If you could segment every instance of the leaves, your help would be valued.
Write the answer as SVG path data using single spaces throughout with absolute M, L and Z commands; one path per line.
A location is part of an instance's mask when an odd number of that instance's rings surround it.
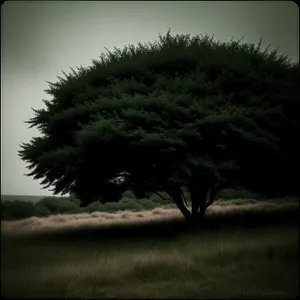
M 300 111 L 298 82 L 299 76 L 298 65 L 289 64 L 287 57 L 271 52 L 260 50 L 260 45 L 248 44 L 234 41 L 224 43 L 207 36 L 171 35 L 169 30 L 165 36 L 160 36 L 157 42 L 134 46 L 130 45 L 103 54 L 88 68 L 80 67 L 58 78 L 58 82 L 50 83 L 47 92 L 53 99 L 44 101 L 45 109 L 34 109 L 34 115 L 27 123 L 39 129 L 42 136 L 22 145 L 19 154 L 28 163 L 29 175 L 42 180 L 45 186 L 52 186 L 55 193 L 74 192 L 86 204 L 97 199 L 106 202 L 113 190 L 117 191 L 113 197 L 116 201 L 121 191 L 130 189 L 141 195 L 148 192 L 169 190 L 173 185 L 188 186 L 197 178 L 210 183 L 239 180 L 243 184 L 267 193 L 272 190 L 293 191 L 297 185 L 292 173 L 299 167 L 299 146 L 295 146 L 295 135 L 300 134 L 299 115 Z M 120 174 L 127 174 L 122 184 L 111 183 Z

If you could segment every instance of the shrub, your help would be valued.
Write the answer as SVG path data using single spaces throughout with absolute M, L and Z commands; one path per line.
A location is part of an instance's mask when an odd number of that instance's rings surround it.
M 104 212 L 105 210 L 104 205 L 98 202 L 94 202 L 92 203 L 87 206 L 83 208 L 82 207 L 82 212 L 89 213 L 100 211 L 100 212 Z
M 135 195 L 134 194 L 131 190 L 127 190 L 129 191 L 125 191 L 123 194 L 124 199 L 125 198 L 136 199 Z
M 120 205 L 117 210 L 122 210 L 122 209 L 134 211 L 138 211 L 142 209 L 142 206 L 140 200 L 127 198 L 122 198 L 118 204 Z
M 163 200 L 162 198 L 155 194 L 153 194 L 150 198 L 149 200 L 156 204 L 156 205 L 163 206 L 170 203 L 171 202 L 167 200 Z M 168 199 L 169 198 L 170 198 L 167 194 L 163 193 L 161 193 L 159 194 L 163 196 L 163 197 Z
M 68 196 L 70 197 L 66 197 L 65 200 L 69 202 L 73 203 L 78 206 L 79 209 L 80 205 L 80 200 L 74 196 Z
M 235 199 L 261 199 L 261 196 L 256 193 L 253 193 L 245 189 L 241 188 L 234 189 L 230 188 L 228 189 L 224 189 L 219 192 L 216 197 L 216 199 L 230 200 Z
M 44 206 L 39 204 L 40 203 L 36 203 L 35 208 L 35 216 L 40 217 L 45 217 L 51 215 L 51 212 L 48 208 Z
M 271 202 L 280 204 L 284 204 L 288 202 L 299 203 L 300 200 L 299 197 L 293 196 L 288 196 L 286 197 L 276 198 L 270 199 Z
M 132 203 L 134 202 L 128 203 L 120 201 L 119 203 L 106 203 L 105 206 L 105 211 L 108 212 L 115 212 L 119 211 L 126 210 L 138 211 L 142 209 L 140 203 Z
M 140 206 L 141 204 L 141 209 L 139 210 L 151 210 L 157 207 L 158 207 L 157 203 L 156 203 L 152 201 L 150 200 L 152 199 L 140 199 L 139 202 Z
M 16 201 L 5 201 L 1 203 L 1 220 L 16 220 L 26 218 L 28 218 L 35 215 L 36 213 L 34 204 L 30 202 L 27 202 L 19 200 L 14 200 Z
M 72 213 L 76 213 L 80 212 L 80 210 L 79 206 L 72 202 L 67 199 L 69 198 L 63 197 L 46 197 L 41 200 L 36 204 L 40 206 L 41 207 L 43 207 L 49 210 L 50 214 L 57 214 Z
M 256 204 L 258 201 L 254 199 L 248 198 L 250 199 L 242 198 L 244 199 L 240 198 L 237 198 L 232 200 L 231 199 L 230 204 L 238 205 L 251 204 Z
M 137 204 L 139 200 L 132 198 L 127 197 L 123 197 L 120 201 L 119 203 L 125 203 L 129 205 L 135 205 Z

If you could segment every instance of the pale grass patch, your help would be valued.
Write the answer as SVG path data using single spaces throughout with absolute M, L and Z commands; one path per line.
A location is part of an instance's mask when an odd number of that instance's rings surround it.
M 90 215 L 95 218 L 103 218 L 103 213 L 101 212 L 92 212 Z
M 120 217 L 123 219 L 127 219 L 130 218 L 130 214 L 126 212 L 122 213 L 120 213 L 119 216 Z
M 152 210 L 152 214 L 155 215 L 165 215 L 166 214 L 166 210 L 163 208 L 155 208 Z
M 116 216 L 111 213 L 103 213 L 103 218 L 109 220 L 116 219 Z
M 74 219 L 78 220 L 81 219 L 89 219 L 90 218 L 90 214 L 86 213 L 82 213 L 80 214 L 76 214 L 72 215 Z
M 37 226 L 41 225 L 43 221 L 42 218 L 34 217 L 30 217 L 30 218 L 22 220 L 17 221 L 19 222 L 19 226 Z
M 59 215 L 50 216 L 48 217 L 48 221 L 55 223 L 65 223 L 69 221 L 70 221 L 70 217 L 69 215 L 65 215 L 57 214 Z
M 23 232 L 57 230 L 61 229 L 85 227 L 95 227 L 108 226 L 114 224 L 120 224 L 141 223 L 159 220 L 167 220 L 184 218 L 178 209 L 172 208 L 154 208 L 156 209 L 141 212 L 121 211 L 114 213 L 102 212 L 98 212 L 68 215 L 54 215 L 44 218 L 32 217 L 27 219 L 14 221 L 1 221 L 1 232 L 6 233 L 14 233 L 18 234 Z M 217 202 L 207 209 L 207 214 L 225 214 L 234 212 L 251 211 L 259 211 L 263 210 L 274 211 L 285 209 L 299 209 L 299 203 L 291 202 L 286 203 L 266 202 L 261 201 L 257 203 L 239 205 L 227 203 L 227 205 L 221 205 Z

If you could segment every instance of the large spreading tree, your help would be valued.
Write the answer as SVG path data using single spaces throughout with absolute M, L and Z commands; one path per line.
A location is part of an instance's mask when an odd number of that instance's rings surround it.
M 80 67 L 49 85 L 48 94 L 52 97 L 51 101 L 44 100 L 45 109 L 34 110 L 35 116 L 27 122 L 40 130 L 41 136 L 21 145 L 20 157 L 29 163 L 30 176 L 41 180 L 45 188 L 53 187 L 54 194 L 72 193 L 76 195 L 84 206 L 94 201 L 118 201 L 125 190 L 132 190 L 139 198 L 151 193 L 167 193 L 188 221 L 201 218 L 209 205 L 213 203 L 216 193 L 224 187 L 238 184 L 250 190 L 269 196 L 278 196 L 292 194 L 299 195 L 299 163 L 300 109 L 298 79 L 299 75 L 298 64 L 292 64 L 286 56 L 279 55 L 277 51 L 261 50 L 261 42 L 257 45 L 237 41 L 221 42 L 207 36 L 171 35 L 169 31 L 155 43 L 132 45 L 103 54 L 88 68 Z M 191 211 L 183 198 L 183 188 L 189 191 L 191 202 Z

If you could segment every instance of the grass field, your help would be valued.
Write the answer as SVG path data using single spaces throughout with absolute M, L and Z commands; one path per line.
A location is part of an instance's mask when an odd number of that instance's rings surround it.
M 1 228 L 1 295 L 8 298 L 186 298 L 284 299 L 298 296 L 299 278 L 298 269 L 299 263 L 298 228 L 297 219 L 299 211 L 299 203 L 260 203 L 243 205 L 232 202 L 225 205 L 217 203 L 211 207 L 201 228 L 190 228 L 175 209 L 157 209 L 141 212 L 100 213 L 51 216 L 47 218 L 32 218 L 15 221 L 3 221 Z

